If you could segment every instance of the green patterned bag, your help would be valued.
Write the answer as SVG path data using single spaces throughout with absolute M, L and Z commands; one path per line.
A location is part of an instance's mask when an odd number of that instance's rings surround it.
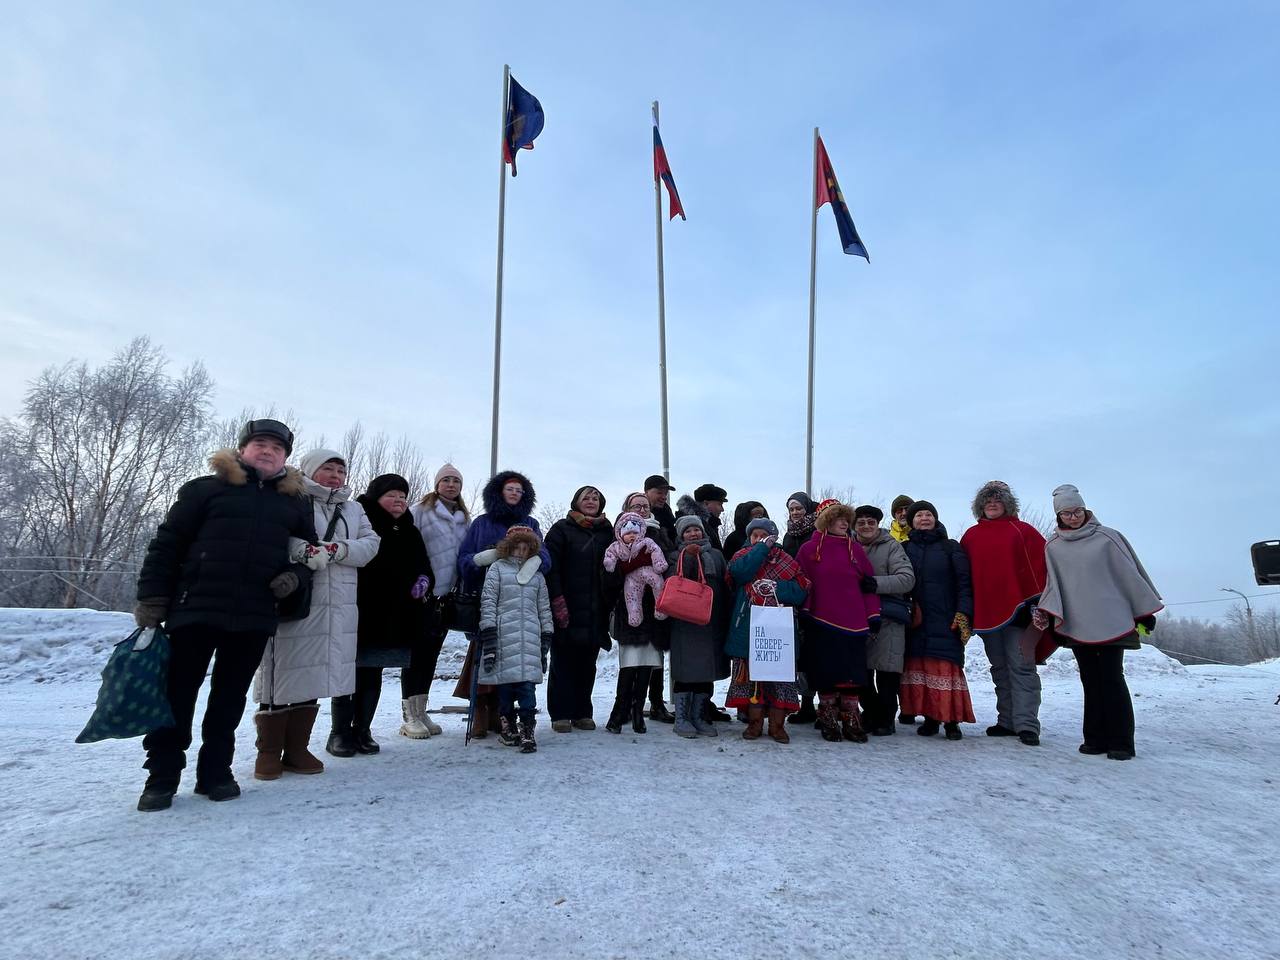
M 125 739 L 144 735 L 175 723 L 167 694 L 167 680 L 170 655 L 170 641 L 163 629 L 158 627 L 153 629 L 138 628 L 126 639 L 116 645 L 102 673 L 102 681 L 93 715 L 74 742 L 86 743 L 109 739 Z

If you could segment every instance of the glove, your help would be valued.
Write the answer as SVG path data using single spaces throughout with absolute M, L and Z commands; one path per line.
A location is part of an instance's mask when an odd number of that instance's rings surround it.
M 877 617 L 870 620 L 868 624 L 870 636 L 874 638 L 880 633 L 881 621 L 879 617 Z
M 483 652 L 481 660 L 484 673 L 492 673 L 496 666 L 497 652 L 497 637 L 496 628 L 488 627 L 480 631 L 479 640 Z
M 772 535 L 765 537 L 763 541 L 770 550 L 776 545 L 778 539 L 776 535 Z
M 489 566 L 498 559 L 497 550 L 490 548 L 476 553 L 473 557 L 473 562 L 476 566 L 481 567 Z
M 548 668 L 548 659 L 554 634 L 550 633 L 543 633 L 541 636 L 541 660 L 542 672 L 545 674 Z
M 878 589 L 878 583 L 874 575 L 863 574 L 860 581 L 860 591 L 867 594 L 875 594 Z
M 516 578 L 519 585 L 527 585 L 533 578 L 540 568 L 542 562 L 540 556 L 535 555 L 525 560 L 521 566 Z
M 322 542 L 320 545 L 329 556 L 328 562 L 333 563 L 340 562 L 346 559 L 349 551 L 347 543 L 343 542 Z
M 297 574 L 291 571 L 284 571 L 273 578 L 270 582 L 269 587 L 274 597 L 278 600 L 283 599 L 293 593 L 299 587 L 299 579 Z
M 321 570 L 330 562 L 330 554 L 319 546 L 311 544 L 304 544 L 300 550 L 296 551 L 291 559 L 295 562 L 303 564 L 316 573 Z
M 144 628 L 153 628 L 159 626 L 166 617 L 169 604 L 168 598 L 149 598 L 137 600 L 133 613 L 137 626 Z
M 430 592 L 431 586 L 430 578 L 426 574 L 418 576 L 411 588 L 410 594 L 412 599 L 417 600 L 423 600 L 427 598 Z
M 561 629 L 566 629 L 569 625 L 570 615 L 566 600 L 561 594 L 551 599 L 550 604 L 554 621 L 556 626 Z
M 690 556 L 696 556 L 700 555 L 702 549 L 699 543 L 684 544 L 683 550 L 687 550 Z
M 1156 627 L 1156 619 L 1154 615 L 1149 615 L 1135 620 L 1135 624 L 1139 633 L 1144 636 L 1148 636 L 1153 633 Z
M 969 617 L 962 613 L 958 612 L 954 615 L 951 627 L 952 630 L 959 632 L 962 643 L 966 642 L 972 637 L 972 631 Z
M 1042 631 L 1047 630 L 1050 626 L 1050 616 L 1037 606 L 1032 608 L 1031 615 L 1031 622 L 1035 628 Z

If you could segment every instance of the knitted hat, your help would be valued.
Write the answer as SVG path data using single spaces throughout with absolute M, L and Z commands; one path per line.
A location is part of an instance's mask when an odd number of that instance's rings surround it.
M 725 489 L 714 484 L 709 483 L 698 486 L 694 491 L 693 499 L 698 502 L 715 501 L 723 503 L 728 499 L 727 492 Z
M 580 511 L 579 502 L 580 498 L 588 491 L 594 491 L 597 495 L 599 499 L 599 515 L 603 514 L 606 503 L 605 495 L 598 488 L 591 485 L 584 485 L 575 492 L 571 500 L 570 507 L 573 510 Z
M 366 493 L 367 498 L 375 501 L 388 492 L 398 490 L 404 493 L 407 497 L 409 493 L 409 486 L 408 481 L 400 475 L 389 473 L 378 476 L 370 481 Z
M 905 494 L 901 494 L 892 501 L 890 513 L 894 515 L 901 509 L 909 507 L 914 502 L 913 498 Z
M 771 519 L 765 518 L 757 518 L 749 522 L 746 527 L 746 535 L 748 540 L 754 530 L 764 530 L 768 536 L 777 537 L 779 532 L 777 526 Z
M 703 535 L 706 535 L 705 529 L 699 517 L 691 515 L 687 515 L 678 518 L 675 523 L 675 527 L 677 539 L 683 539 L 683 534 L 688 528 L 696 526 Z
M 312 478 L 321 466 L 331 461 L 336 461 L 346 466 L 346 459 L 337 451 L 326 449 L 313 449 L 300 458 L 299 467 L 302 473 L 308 478 Z
M 802 506 L 806 514 L 814 513 L 816 507 L 815 503 L 807 493 L 801 491 L 794 493 L 788 498 L 787 502 L 788 510 L 793 502 Z
M 459 470 L 450 463 L 446 463 L 439 468 L 435 475 L 432 486 L 433 491 L 438 486 L 442 479 L 452 477 L 457 479 L 461 483 L 463 478 Z
M 615 534 L 619 540 L 625 533 L 634 532 L 643 538 L 646 534 L 646 524 L 644 518 L 638 514 L 628 512 L 622 514 L 615 523 Z
M 914 517 L 918 512 L 925 511 L 931 512 L 937 521 L 938 517 L 938 511 L 930 501 L 920 500 L 912 503 L 907 509 L 906 519 L 908 527 L 913 526 Z
M 1071 484 L 1063 484 L 1053 490 L 1053 506 L 1055 514 L 1065 511 L 1084 507 L 1085 503 L 1077 487 Z
M 665 489 L 669 491 L 677 489 L 670 484 L 668 480 L 662 475 L 655 474 L 648 476 L 644 482 L 643 488 L 646 492 L 651 489 Z
M 852 524 L 854 518 L 853 509 L 835 499 L 827 499 L 818 504 L 815 527 L 821 532 L 825 533 L 836 519 L 842 518 Z
M 854 518 L 855 520 L 865 517 L 872 517 L 878 524 L 882 521 L 884 516 L 883 511 L 873 505 L 865 504 L 857 507 L 854 512 Z
M 283 445 L 287 456 L 292 454 L 294 439 L 294 435 L 290 428 L 281 422 L 273 419 L 257 419 L 248 421 L 241 429 L 238 436 L 238 448 L 243 449 L 253 438 L 261 436 L 269 437 L 279 440 Z

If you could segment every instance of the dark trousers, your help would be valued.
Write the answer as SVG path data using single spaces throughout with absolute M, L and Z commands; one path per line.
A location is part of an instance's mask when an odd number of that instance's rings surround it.
M 168 697 L 175 719 L 174 726 L 161 728 L 146 736 L 142 742 L 148 756 L 144 765 L 155 778 L 177 780 L 186 764 L 185 752 L 192 742 L 192 728 L 197 698 L 212 659 L 213 668 L 209 694 L 201 728 L 202 742 L 197 761 L 197 782 L 208 785 L 230 780 L 236 730 L 245 709 L 249 688 L 266 646 L 268 636 L 264 633 L 227 632 L 208 627 L 194 626 L 175 630 L 171 636 L 171 653 L 167 685 Z
M 865 711 L 870 713 L 873 727 L 883 727 L 891 725 L 896 717 L 901 677 L 900 673 L 884 671 L 875 671 L 868 669 L 868 684 L 863 690 L 861 702 Z
M 548 712 L 552 721 L 589 719 L 593 716 L 592 694 L 597 672 L 598 647 L 553 643 L 550 655 L 547 696 Z
M 331 703 L 332 728 L 335 733 L 344 732 L 351 729 L 369 732 L 380 698 L 382 687 L 382 667 L 356 667 L 356 686 L 354 694 L 332 698 Z
M 424 643 L 416 646 L 412 649 L 409 667 L 401 669 L 401 694 L 403 699 L 422 694 L 429 694 L 431 684 L 434 679 L 440 652 L 447 630 L 429 632 Z
M 648 683 L 648 695 L 649 701 L 652 705 L 665 704 L 664 678 L 664 671 L 663 667 L 655 667 L 650 669 L 650 675 Z
M 1073 651 L 1077 661 L 1084 695 L 1083 732 L 1085 744 L 1110 751 L 1119 750 L 1134 752 L 1134 729 L 1135 725 L 1132 702 L 1123 671 L 1124 648 L 1116 645 L 1103 645 L 1096 647 L 1074 647 Z
M 703 693 L 709 695 L 713 693 L 714 686 L 713 682 L 690 682 L 674 681 L 674 693 Z
M 518 682 L 499 684 L 497 688 L 500 715 L 512 717 L 517 711 L 517 705 L 521 718 L 527 723 L 533 719 L 536 706 L 536 693 L 535 684 L 531 681 Z

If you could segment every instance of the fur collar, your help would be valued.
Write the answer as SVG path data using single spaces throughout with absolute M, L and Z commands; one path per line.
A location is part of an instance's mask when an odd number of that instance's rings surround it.
M 247 484 L 251 474 L 256 478 L 256 471 L 244 464 L 234 449 L 224 448 L 215 452 L 209 459 L 209 465 L 215 476 L 222 482 L 232 486 L 242 486 Z M 267 482 L 274 479 L 277 492 L 291 496 L 301 496 L 305 491 L 303 474 L 294 467 L 286 466 L 282 474 L 278 478 L 266 478 Z
M 530 516 L 536 504 L 536 493 L 528 478 L 517 471 L 500 471 L 488 481 L 483 489 L 482 498 L 486 513 L 493 519 L 510 524 L 518 520 L 522 520 Z M 522 499 L 514 507 L 507 504 L 503 498 L 502 491 L 505 484 L 512 480 L 519 482 L 523 489 Z
M 690 496 L 686 494 L 681 496 L 677 503 L 677 516 L 694 516 L 702 520 L 705 531 L 709 533 L 712 528 L 718 528 L 721 523 L 721 518 L 712 516 L 708 510 L 700 503 L 696 501 Z

